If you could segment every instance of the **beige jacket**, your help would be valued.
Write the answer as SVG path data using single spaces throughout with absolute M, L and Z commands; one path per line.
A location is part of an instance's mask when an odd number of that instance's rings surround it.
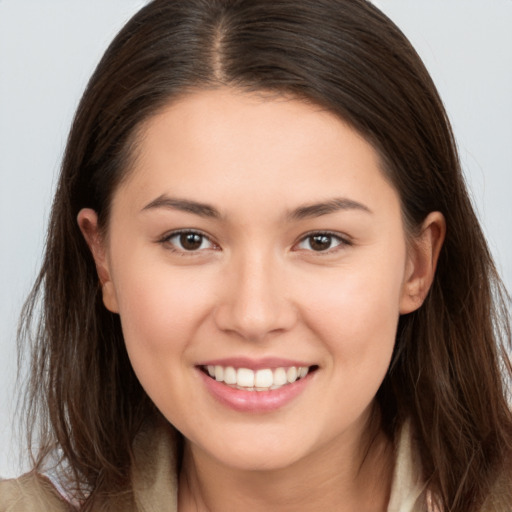
M 133 494 L 121 496 L 111 497 L 105 502 L 93 507 L 96 512 L 177 512 L 177 479 L 174 442 L 166 430 L 158 433 L 151 432 L 140 434 L 135 445 L 135 463 L 132 472 Z M 396 459 L 391 496 L 387 512 L 439 512 L 420 478 L 420 466 L 407 424 L 403 429 L 396 450 Z M 66 512 L 75 510 L 58 492 L 49 480 L 34 472 L 13 480 L 0 481 L 0 512 Z M 489 503 L 488 511 L 502 510 Z

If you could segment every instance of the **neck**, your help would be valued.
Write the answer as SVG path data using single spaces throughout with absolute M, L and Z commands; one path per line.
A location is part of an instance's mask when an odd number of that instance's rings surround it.
M 179 512 L 222 512 L 234 510 L 247 510 L 253 512 L 292 512 L 327 511 L 346 512 L 356 510 L 364 510 L 370 512 L 384 512 L 387 508 L 390 493 L 393 465 L 393 446 L 380 429 L 372 427 L 354 439 L 347 436 L 330 442 L 308 457 L 293 463 L 290 467 L 268 470 L 249 471 L 225 466 L 197 448 L 186 443 L 180 479 L 179 494 Z

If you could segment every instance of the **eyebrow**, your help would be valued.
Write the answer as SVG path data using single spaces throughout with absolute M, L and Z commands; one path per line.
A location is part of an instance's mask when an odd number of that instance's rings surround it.
M 220 219 L 220 214 L 218 210 L 212 206 L 207 204 L 185 199 L 175 198 L 170 197 L 164 194 L 158 197 L 145 206 L 141 211 L 146 211 L 160 208 L 178 210 L 194 214 L 202 217 Z
M 373 213 L 368 207 L 356 201 L 346 198 L 334 198 L 327 201 L 301 206 L 289 212 L 286 216 L 287 220 L 291 221 L 317 217 L 330 214 L 342 210 L 357 210 L 371 214 Z M 169 197 L 163 194 L 146 205 L 141 211 L 145 211 L 162 208 L 183 211 L 207 218 L 220 219 L 222 214 L 214 207 L 208 204 L 186 199 Z
M 368 207 L 361 203 L 347 198 L 333 198 L 333 199 L 323 202 L 316 203 L 299 207 L 290 212 L 287 216 L 289 220 L 302 220 L 304 219 L 318 217 L 336 212 L 342 210 L 357 210 L 371 214 L 373 213 Z

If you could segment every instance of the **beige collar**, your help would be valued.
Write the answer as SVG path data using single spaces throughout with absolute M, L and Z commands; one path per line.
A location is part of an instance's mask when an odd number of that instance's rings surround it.
M 429 506 L 426 509 L 426 486 L 422 479 L 421 470 L 421 462 L 417 450 L 413 447 L 414 443 L 410 423 L 405 422 L 401 430 L 396 447 L 396 454 L 390 501 L 388 507 L 387 512 L 439 512 Z
M 132 469 L 132 479 L 134 499 L 138 512 L 177 512 L 178 468 L 176 449 L 177 445 L 177 434 L 169 426 L 160 426 L 155 429 L 144 430 L 138 434 L 134 447 L 135 462 Z

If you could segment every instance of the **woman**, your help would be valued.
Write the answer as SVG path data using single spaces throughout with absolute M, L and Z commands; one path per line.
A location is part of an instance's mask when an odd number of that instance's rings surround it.
M 510 341 L 504 293 L 465 189 L 449 125 L 433 84 L 415 52 L 394 24 L 366 1 L 155 0 L 139 12 L 118 35 L 100 63 L 84 95 L 71 132 L 53 208 L 43 269 L 24 312 L 25 334 L 36 321 L 28 419 L 41 418 L 40 446 L 31 475 L 1 485 L 0 510 L 68 510 L 240 510 L 447 510 L 454 511 L 511 510 L 512 420 L 506 397 L 510 366 L 505 350 Z M 51 478 L 63 490 L 60 494 L 45 476 L 58 461 Z M 34 307 L 42 300 L 40 320 Z

